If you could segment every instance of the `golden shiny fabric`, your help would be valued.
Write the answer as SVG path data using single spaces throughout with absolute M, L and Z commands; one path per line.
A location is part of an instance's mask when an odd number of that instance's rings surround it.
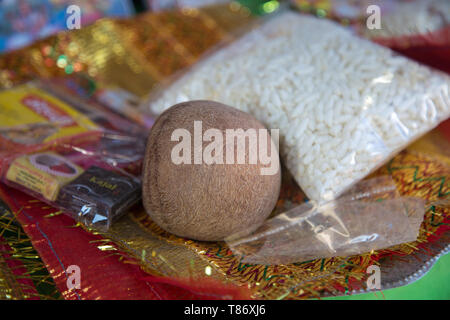
M 7 88 L 19 83 L 38 77 L 54 77 L 79 73 L 86 74 L 103 85 L 120 87 L 140 96 L 147 94 L 156 85 L 197 60 L 199 56 L 215 45 L 231 40 L 242 27 L 247 25 L 254 20 L 240 10 L 233 10 L 227 5 L 209 7 L 202 9 L 192 9 L 144 14 L 132 19 L 102 19 L 92 25 L 68 32 L 61 32 L 54 36 L 41 40 L 26 48 L 0 56 L 0 87 Z

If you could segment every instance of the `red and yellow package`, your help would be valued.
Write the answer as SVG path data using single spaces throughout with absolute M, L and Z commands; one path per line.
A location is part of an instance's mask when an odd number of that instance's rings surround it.
M 46 152 L 27 155 L 25 155 L 14 160 L 9 167 L 6 175 L 6 179 L 11 182 L 15 183 L 26 188 L 31 191 L 43 196 L 46 200 L 55 201 L 62 187 L 76 178 L 84 171 L 82 168 L 72 163 L 67 159 L 53 152 Z
M 39 150 L 57 142 L 90 139 L 95 138 L 102 129 L 87 117 L 59 99 L 30 84 L 26 84 L 12 89 L 0 92 L 0 151 L 7 151 L 11 152 L 18 151 L 22 153 Z

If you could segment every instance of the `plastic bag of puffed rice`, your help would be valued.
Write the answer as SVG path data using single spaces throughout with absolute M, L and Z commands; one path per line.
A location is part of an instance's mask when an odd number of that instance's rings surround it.
M 355 36 L 347 29 L 333 22 L 287 11 L 271 18 L 259 28 L 248 33 L 233 43 L 206 57 L 158 95 L 152 97 L 144 107 L 158 114 L 173 105 L 182 101 L 203 99 L 214 100 L 236 107 L 253 115 L 272 129 L 280 129 L 280 155 L 300 186 L 310 199 L 321 202 L 334 199 L 360 180 L 379 167 L 400 150 L 450 116 L 450 77 L 398 55 L 391 50 Z

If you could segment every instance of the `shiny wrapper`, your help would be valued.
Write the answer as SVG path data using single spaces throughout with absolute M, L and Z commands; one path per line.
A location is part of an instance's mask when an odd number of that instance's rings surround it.
M 63 158 L 53 153 L 38 153 L 31 156 L 25 156 L 15 159 L 9 167 L 6 176 L 7 180 L 33 191 L 39 194 L 49 201 L 55 201 L 57 198 L 61 188 L 81 174 L 83 170 L 79 167 L 70 163 Z M 52 170 L 52 162 L 60 166 L 63 171 Z M 45 161 L 48 163 L 43 163 Z
M 135 179 L 110 171 L 94 166 L 92 166 L 82 173 L 76 179 L 69 183 L 66 183 L 59 193 L 57 202 L 60 207 L 69 209 L 79 213 L 79 219 L 83 222 L 95 224 L 101 222 L 110 224 L 119 217 L 126 213 L 129 208 L 140 200 L 141 194 L 141 185 Z
M 108 112 L 104 112 L 88 104 L 72 98 L 67 103 L 51 94 L 35 83 L 29 83 L 0 92 L 0 103 L 4 105 L 0 112 L 0 173 L 2 182 L 30 194 L 67 213 L 77 220 L 93 228 L 106 229 L 140 199 L 140 180 L 131 174 L 140 172 L 145 144 L 145 131 L 135 132 L 131 135 L 124 134 L 123 130 L 131 130 L 136 128 L 125 126 L 117 132 L 110 129 L 117 126 L 117 120 Z

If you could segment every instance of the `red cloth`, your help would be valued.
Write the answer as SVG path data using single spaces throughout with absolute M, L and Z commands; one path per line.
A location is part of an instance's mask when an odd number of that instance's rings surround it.
M 450 119 L 449 119 L 445 121 L 438 126 L 438 129 L 446 139 L 450 142 Z
M 437 46 L 421 46 L 406 48 L 402 48 L 394 49 L 398 52 L 412 59 L 428 65 L 435 68 L 450 74 L 450 45 L 441 47 Z
M 425 34 L 420 34 L 411 36 L 407 36 L 388 38 L 375 38 L 373 41 L 390 48 L 405 56 L 417 61 L 448 73 L 450 73 L 450 25 L 437 31 Z
M 97 248 L 102 237 L 89 233 L 78 227 L 73 227 L 76 221 L 65 215 L 58 215 L 50 218 L 44 216 L 57 211 L 19 191 L 0 184 L 0 196 L 16 214 L 24 230 L 31 239 L 34 247 L 47 267 L 57 286 L 65 299 L 228 299 L 245 299 L 250 297 L 245 289 L 210 281 L 206 282 L 201 286 L 190 286 L 188 282 L 172 279 L 165 281 L 160 278 L 151 276 L 140 269 L 137 264 L 119 262 L 119 255 L 111 255 L 111 251 L 102 251 Z M 77 265 L 81 271 L 81 289 L 68 290 L 67 282 L 71 276 L 65 272 L 70 265 Z
M 401 36 L 395 37 L 377 38 L 371 39 L 374 41 L 382 45 L 395 49 L 399 49 L 415 47 L 439 47 L 441 48 L 450 46 L 450 26 L 446 26 L 438 30 L 426 33 L 422 33 L 411 35 Z

